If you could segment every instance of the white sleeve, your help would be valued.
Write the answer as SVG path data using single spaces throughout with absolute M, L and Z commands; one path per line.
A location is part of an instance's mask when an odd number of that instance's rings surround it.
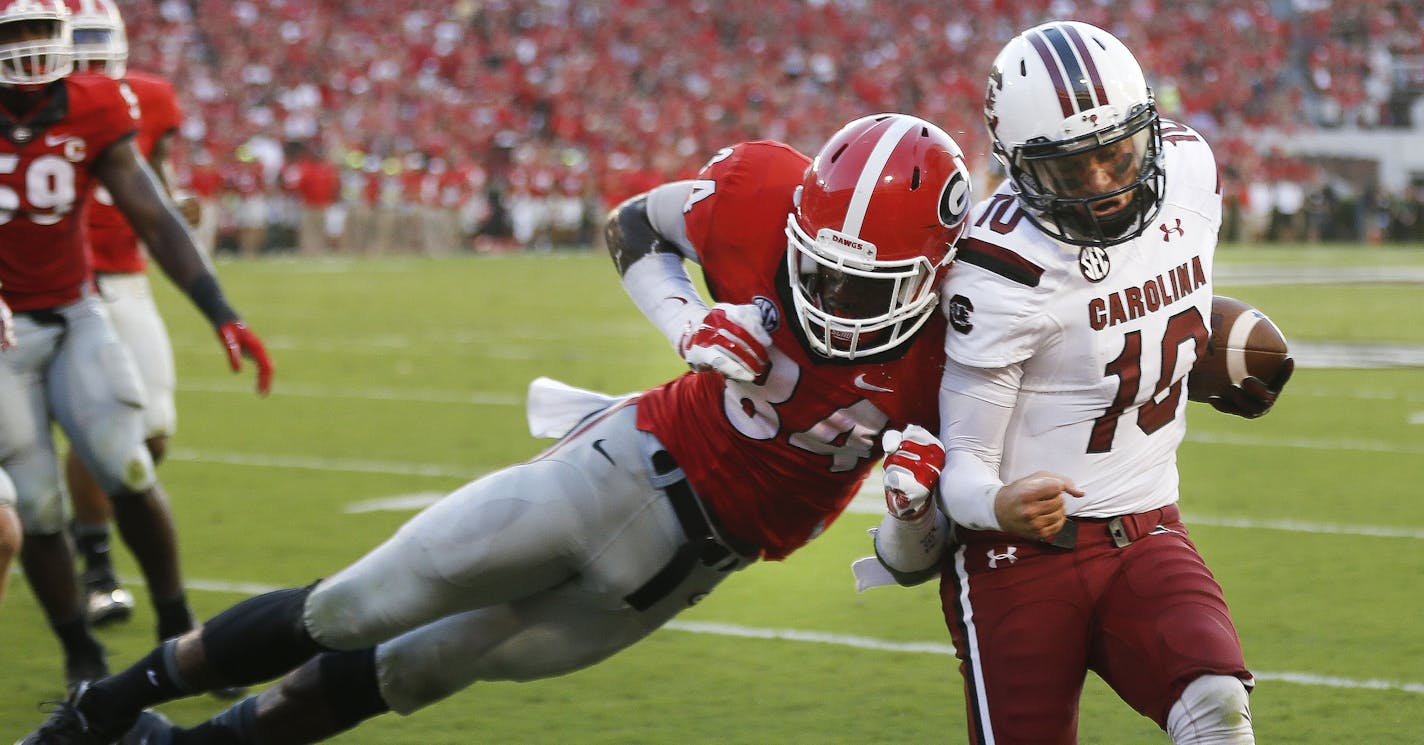
M 693 182 L 688 180 L 665 183 L 647 192 L 646 211 L 651 225 L 654 231 L 676 248 L 687 259 L 700 263 L 698 252 L 688 238 L 684 216 L 684 207 L 693 190 Z
M 681 338 L 690 325 L 707 315 L 708 306 L 696 289 L 683 264 L 684 259 L 698 262 L 698 254 L 688 238 L 682 207 L 692 191 L 692 181 L 677 181 L 658 186 L 648 192 L 645 207 L 651 227 L 668 245 L 677 248 L 677 253 L 655 251 L 639 259 L 627 268 L 622 277 L 622 284 L 635 305 L 659 330 L 679 352 Z
M 940 388 L 941 439 L 946 449 L 946 460 L 940 481 L 940 508 L 956 523 L 972 529 L 1001 530 L 994 508 L 995 498 L 1003 483 L 999 476 L 1005 434 L 1012 417 L 1023 369 L 1018 365 L 996 368 L 974 368 L 948 360 Z

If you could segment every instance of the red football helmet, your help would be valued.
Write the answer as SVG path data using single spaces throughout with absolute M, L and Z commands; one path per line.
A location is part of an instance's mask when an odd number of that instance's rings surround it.
M 72 14 L 72 34 L 76 67 L 81 70 L 91 70 L 102 73 L 114 79 L 122 79 L 125 73 L 129 50 L 124 22 L 116 4 L 111 0 L 66 0 Z
M 960 147 L 945 131 L 921 119 L 903 114 L 878 114 L 851 122 L 832 137 L 815 157 L 797 193 L 795 210 L 787 217 L 788 264 L 797 319 L 813 351 L 830 358 L 855 359 L 890 350 L 910 339 L 937 310 L 937 288 L 954 255 L 955 245 L 964 229 L 971 199 L 971 183 Z
M 71 13 L 62 0 L 0 0 L 0 86 L 33 86 L 44 85 L 64 77 L 73 71 L 73 49 L 70 36 Z

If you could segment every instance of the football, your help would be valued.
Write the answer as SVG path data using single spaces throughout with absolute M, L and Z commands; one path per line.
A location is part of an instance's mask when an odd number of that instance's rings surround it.
M 1188 396 L 1190 400 L 1204 402 L 1212 397 L 1221 395 L 1229 386 L 1239 385 L 1246 376 L 1254 376 L 1269 384 L 1277 375 L 1282 364 L 1289 356 L 1288 346 L 1280 329 L 1264 314 L 1248 304 L 1233 298 L 1218 295 L 1213 297 L 1210 319 L 1211 333 L 1206 353 L 1196 361 L 1188 377 Z

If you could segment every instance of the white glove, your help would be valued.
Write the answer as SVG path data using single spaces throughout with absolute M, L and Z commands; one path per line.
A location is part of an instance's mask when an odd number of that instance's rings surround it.
M 731 380 L 750 382 L 757 380 L 769 370 L 770 362 L 768 351 L 772 344 L 771 337 L 762 325 L 761 311 L 753 304 L 737 305 L 718 303 L 711 308 L 701 321 L 690 325 L 683 335 L 678 348 L 691 369 L 697 372 L 715 371 Z
M 885 458 L 883 481 L 888 512 L 897 519 L 909 522 L 917 521 L 927 515 L 932 505 L 931 496 L 935 490 L 945 458 L 945 448 L 934 435 L 918 425 L 910 425 L 901 433 L 887 433 L 884 442 L 885 449 L 892 452 Z

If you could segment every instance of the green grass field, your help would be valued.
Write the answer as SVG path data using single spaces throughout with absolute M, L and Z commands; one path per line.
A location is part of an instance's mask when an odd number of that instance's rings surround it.
M 154 281 L 174 338 L 180 375 L 180 431 L 160 472 L 179 521 L 193 604 L 206 617 L 263 588 L 305 583 L 343 565 L 385 537 L 412 512 L 379 500 L 443 493 L 474 476 L 533 455 L 543 444 L 529 437 L 523 419 L 524 388 L 538 374 L 609 392 L 641 389 L 679 373 L 681 364 L 623 294 L 605 254 L 420 259 L 226 262 L 218 267 L 231 297 L 270 346 L 277 368 L 275 392 L 265 400 L 253 395 L 251 369 L 232 376 L 212 332 L 163 279 Z M 1195 538 L 1224 586 L 1258 682 L 1252 705 L 1260 743 L 1424 743 L 1424 373 L 1424 249 L 1222 248 L 1218 254 L 1218 289 L 1265 309 L 1299 349 L 1301 366 L 1276 412 L 1252 423 L 1191 404 L 1189 440 L 1182 450 L 1183 506 Z M 479 684 L 413 717 L 383 716 L 335 741 L 392 745 L 487 743 L 964 743 L 962 687 L 932 586 L 855 593 L 847 565 L 869 549 L 864 531 L 879 519 L 869 511 L 849 512 L 822 537 L 783 563 L 754 565 L 663 631 L 600 666 L 552 680 L 520 684 Z M 15 575 L 0 616 L 0 743 L 21 736 L 42 719 L 36 703 L 61 694 L 61 655 L 22 577 Z M 1082 743 L 1166 743 L 1168 738 L 1090 675 L 1080 717 Z M 1412 354 L 1415 367 L 1325 368 L 1311 359 L 1337 343 L 1393 344 Z M 133 585 L 141 606 L 129 624 L 100 631 L 117 669 L 153 645 L 153 617 L 142 587 Z M 214 698 L 198 698 L 162 707 L 178 723 L 193 723 L 223 708 Z M 119 548 L 120 573 L 133 580 L 134 562 Z M 1279 269 L 1301 273 L 1284 284 L 1273 278 Z M 1362 269 L 1377 269 L 1384 282 L 1356 276 Z

